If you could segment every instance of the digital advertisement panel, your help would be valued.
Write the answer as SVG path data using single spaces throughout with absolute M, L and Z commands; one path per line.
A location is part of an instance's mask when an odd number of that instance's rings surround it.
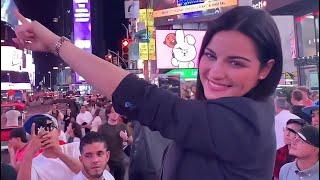
M 202 40 L 205 34 L 205 31 L 199 31 L 177 30 L 156 30 L 156 43 L 157 65 L 157 69 L 164 69 L 187 68 L 197 68 L 198 57 L 201 46 Z
M 91 53 L 92 49 L 91 40 L 91 26 L 90 5 L 90 0 L 73 0 L 74 21 L 74 42 L 75 46 L 76 46 L 90 53 Z M 85 80 L 82 77 L 77 74 L 76 75 L 76 81 L 80 82 Z
M 208 18 L 214 18 L 218 16 L 222 13 L 238 5 L 238 0 L 154 0 L 154 11 L 153 16 L 155 20 L 155 26 L 159 26 L 182 22 L 192 22 L 199 21 L 208 20 Z

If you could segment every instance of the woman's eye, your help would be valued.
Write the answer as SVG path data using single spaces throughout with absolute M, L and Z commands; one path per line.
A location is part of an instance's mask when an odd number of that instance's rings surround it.
M 217 57 L 211 53 L 207 52 L 205 52 L 204 55 L 209 58 L 211 59 L 215 59 Z
M 239 67 L 243 67 L 246 66 L 242 63 L 237 61 L 231 60 L 230 63 L 232 66 Z

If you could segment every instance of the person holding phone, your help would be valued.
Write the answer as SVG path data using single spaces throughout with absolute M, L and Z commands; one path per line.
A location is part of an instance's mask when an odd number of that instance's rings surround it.
M 274 110 L 272 96 L 275 91 L 281 77 L 283 60 L 279 31 L 271 15 L 265 11 L 247 6 L 239 6 L 232 9 L 210 23 L 203 39 L 202 45 L 199 53 L 197 89 L 196 100 L 184 100 L 139 78 L 133 74 L 78 48 L 64 37 L 60 37 L 52 32 L 36 21 L 28 22 L 22 15 L 17 13 L 22 25 L 16 27 L 15 32 L 17 36 L 14 40 L 19 46 L 36 51 L 42 51 L 51 52 L 62 58 L 73 70 L 77 72 L 99 91 L 111 99 L 116 112 L 132 120 L 136 120 L 153 130 L 157 130 L 165 137 L 173 140 L 174 144 L 170 146 L 164 159 L 162 179 L 205 180 L 218 179 L 249 179 L 270 180 L 272 176 L 276 150 L 276 144 L 274 126 Z M 98 72 L 100 78 L 96 78 Z
M 20 165 L 20 168 L 18 173 L 17 180 L 39 180 L 44 179 L 51 180 L 66 179 L 70 179 L 81 170 L 82 166 L 78 158 L 79 158 L 80 154 L 79 149 L 79 143 L 70 143 L 62 145 L 59 145 L 59 133 L 57 120 L 53 117 L 47 114 L 39 114 L 31 117 L 25 122 L 24 127 L 27 133 L 31 134 L 31 138 L 26 148 L 25 154 L 23 159 Z M 41 147 L 44 151 L 36 157 L 33 156 L 38 152 Z
M 80 111 L 81 112 L 77 115 L 76 120 L 76 122 L 80 125 L 81 125 L 84 130 L 83 135 L 84 135 L 89 132 L 90 132 L 90 130 L 89 126 L 91 123 L 93 119 L 93 118 L 92 114 L 88 111 L 85 105 L 82 105 Z

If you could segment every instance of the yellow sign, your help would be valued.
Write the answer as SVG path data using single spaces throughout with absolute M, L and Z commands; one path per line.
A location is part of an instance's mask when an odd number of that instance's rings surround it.
M 140 9 L 139 12 L 139 22 L 144 22 L 147 28 L 149 26 L 154 26 L 153 10 L 154 9 Z
M 204 11 L 212 9 L 224 7 L 235 6 L 238 4 L 238 0 L 219 0 L 215 1 L 205 1 L 204 3 L 191 5 L 187 6 L 183 6 L 172 8 L 155 11 L 153 13 L 153 17 L 155 18 L 168 16 L 177 15 L 185 13 L 187 13 L 199 11 Z
M 148 46 L 149 50 L 149 60 L 156 60 L 156 51 L 155 47 L 156 49 L 155 43 L 155 39 L 152 38 L 151 37 L 148 45 L 149 47 Z
M 149 42 L 141 43 L 139 43 L 139 55 L 141 60 L 156 60 L 156 54 L 155 43 L 155 39 L 151 38 L 150 40 L 149 38 Z
M 139 43 L 139 56 L 141 60 L 148 60 L 149 58 L 148 47 L 148 43 Z

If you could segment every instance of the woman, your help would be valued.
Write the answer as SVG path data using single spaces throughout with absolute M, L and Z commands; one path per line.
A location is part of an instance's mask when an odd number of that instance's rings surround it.
M 274 126 L 274 108 L 270 99 L 281 77 L 282 67 L 282 53 L 279 32 L 272 17 L 266 11 L 241 6 L 230 10 L 210 24 L 203 41 L 199 56 L 199 72 L 197 90 L 197 100 L 183 100 L 140 79 L 126 71 L 81 50 L 65 39 L 59 37 L 35 21 L 30 23 L 22 15 L 16 14 L 23 24 L 15 29 L 17 37 L 14 41 L 21 46 L 32 50 L 53 52 L 59 56 L 98 90 L 108 97 L 113 99 L 112 103 L 118 113 L 149 127 L 153 130 L 159 130 L 164 137 L 174 140 L 175 144 L 168 149 L 163 167 L 163 179 L 199 179 L 203 180 L 212 179 L 271 179 L 274 164 L 276 148 Z M 96 78 L 95 72 L 99 72 L 101 78 Z
M 82 135 L 81 126 L 74 121 L 71 121 L 67 127 L 67 132 L 66 130 L 67 137 L 67 141 L 68 143 L 75 142 L 80 142 L 80 140 L 82 137 Z
M 69 125 L 71 121 L 75 121 L 75 117 L 73 115 L 72 117 L 71 110 L 72 109 L 68 108 L 67 107 L 66 112 L 64 116 L 63 123 L 64 121 L 64 132 L 66 132 L 67 128 Z

